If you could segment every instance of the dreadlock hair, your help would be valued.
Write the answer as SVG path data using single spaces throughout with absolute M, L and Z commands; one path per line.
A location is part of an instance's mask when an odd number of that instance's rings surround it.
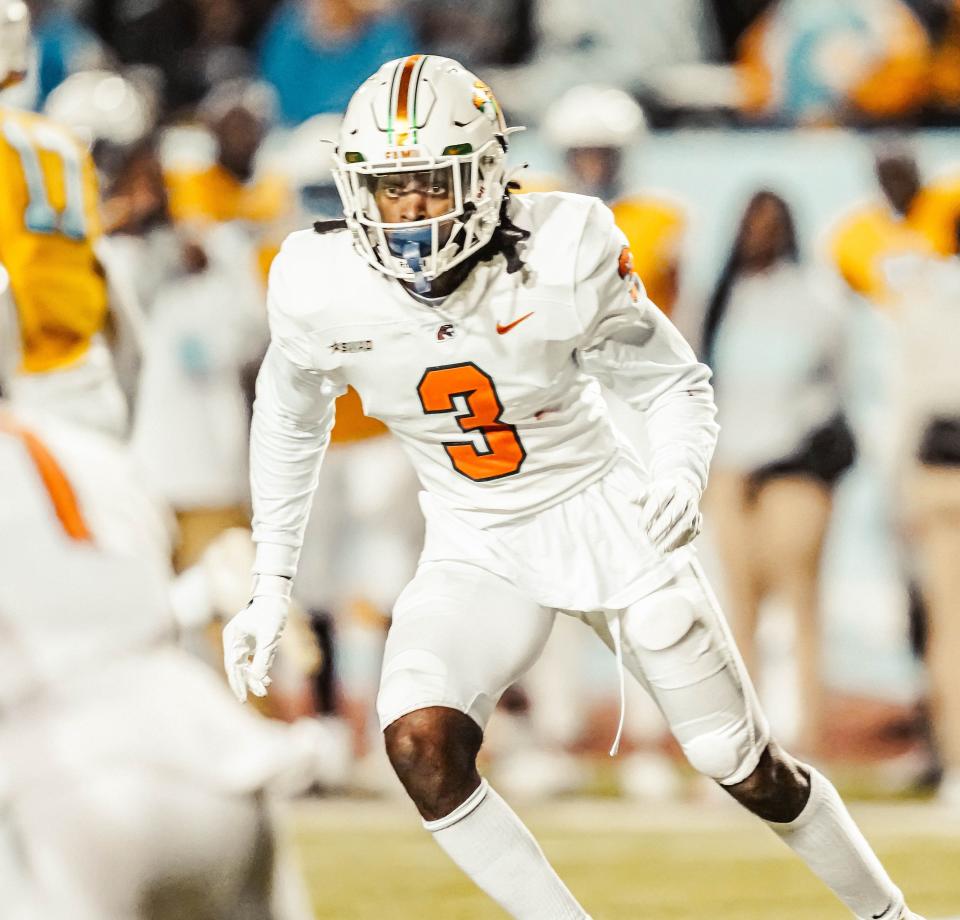
M 506 185 L 500 207 L 499 220 L 490 240 L 477 254 L 477 261 L 487 261 L 499 254 L 503 254 L 507 263 L 507 272 L 511 274 L 521 270 L 526 266 L 519 254 L 518 248 L 530 237 L 530 231 L 516 226 L 510 218 L 508 213 L 512 192 L 521 188 L 518 182 L 511 180 Z M 471 202 L 468 207 L 474 207 Z

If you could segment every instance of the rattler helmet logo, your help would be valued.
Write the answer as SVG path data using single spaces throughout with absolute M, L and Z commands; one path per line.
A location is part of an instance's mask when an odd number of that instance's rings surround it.
M 474 82 L 474 91 L 472 99 L 474 106 L 485 115 L 492 122 L 496 122 L 501 132 L 507 128 L 498 102 L 489 87 L 481 79 Z

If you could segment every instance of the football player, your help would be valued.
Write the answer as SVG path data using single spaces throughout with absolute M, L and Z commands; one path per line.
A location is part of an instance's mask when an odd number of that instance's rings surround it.
M 0 509 L 0 798 L 0 878 L 4 883 L 4 916 L 120 920 L 201 917 L 221 919 L 310 916 L 292 903 L 284 914 L 281 900 L 294 892 L 270 880 L 285 868 L 273 860 L 274 837 L 265 792 L 312 780 L 315 737 L 240 712 L 212 670 L 175 646 L 168 605 L 169 545 L 162 510 L 142 488 L 124 445 L 101 433 L 45 415 L 13 411 L 0 402 L 0 474 L 5 487 Z M 6 900 L 8 874 L 28 906 Z
M 0 106 L 0 171 L 3 193 L 0 197 L 0 260 L 9 275 L 17 336 L 0 344 L 14 370 L 1 381 L 8 398 L 21 405 L 42 407 L 116 435 L 125 434 L 134 382 L 125 395 L 117 378 L 111 348 L 128 355 L 137 352 L 138 314 L 117 272 L 109 272 L 98 252 L 101 241 L 96 175 L 90 154 L 68 131 L 45 117 Z M 24 79 L 29 57 L 30 34 L 28 10 L 23 0 L 0 0 L 0 89 Z
M 634 270 L 643 280 L 648 295 L 666 315 L 671 316 L 677 297 L 680 252 L 687 219 L 681 204 L 662 192 L 641 191 L 625 194 L 625 159 L 629 151 L 642 143 L 648 129 L 643 111 L 630 95 L 617 87 L 599 84 L 584 84 L 572 88 L 557 99 L 547 110 L 544 117 L 544 132 L 553 145 L 563 152 L 572 184 L 568 189 L 599 197 L 610 205 L 617 225 L 626 235 L 634 260 Z
M 857 206 L 840 220 L 829 241 L 830 255 L 837 270 L 852 292 L 865 298 L 876 306 L 889 307 L 895 304 L 904 277 L 909 278 L 914 268 L 932 257 L 956 252 L 955 224 L 960 213 L 960 177 L 948 176 L 924 185 L 913 153 L 903 146 L 886 146 L 876 150 L 874 168 L 883 199 Z
M 826 777 L 789 756 L 774 742 L 726 625 L 689 545 L 701 527 L 698 507 L 717 433 L 708 370 L 645 294 L 609 209 L 596 199 L 560 193 L 511 197 L 505 159 L 510 131 L 488 86 L 450 59 L 417 54 L 385 65 L 356 91 L 342 125 L 335 169 L 347 218 L 290 236 L 272 267 L 268 297 L 273 339 L 259 377 L 252 436 L 252 474 L 256 555 L 253 598 L 225 629 L 225 666 L 238 698 L 267 693 L 270 663 L 284 620 L 319 462 L 327 445 L 336 396 L 352 385 L 369 413 L 385 422 L 405 446 L 421 480 L 427 536 L 417 572 L 394 606 L 377 704 L 390 760 L 435 840 L 467 874 L 511 915 L 526 920 L 588 917 L 513 811 L 476 771 L 485 725 L 499 696 L 539 656 L 558 610 L 584 620 L 614 650 L 619 665 L 650 690 L 690 762 L 773 828 L 859 918 L 914 918 Z M 649 465 L 615 436 L 599 391 L 603 380 L 643 415 L 650 448 Z

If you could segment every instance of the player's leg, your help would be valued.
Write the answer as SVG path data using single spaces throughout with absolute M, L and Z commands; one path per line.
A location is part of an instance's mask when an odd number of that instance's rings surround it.
M 747 479 L 740 474 L 732 471 L 713 471 L 705 498 L 717 554 L 723 569 L 725 596 L 732 631 L 749 673 L 755 675 L 759 673 L 756 649 L 756 640 L 760 606 L 764 590 L 757 558 L 752 504 L 747 500 Z
M 624 664 L 650 691 L 693 767 L 721 784 L 739 803 L 761 818 L 782 838 L 858 917 L 880 920 L 898 920 L 905 908 L 902 895 L 886 873 L 828 780 L 811 768 L 798 763 L 769 739 L 769 730 L 719 607 L 698 565 L 693 563 L 657 592 L 632 605 L 621 617 Z M 614 644 L 606 622 L 594 616 L 590 619 L 606 642 Z
M 796 745 L 800 750 L 811 755 L 817 752 L 820 737 L 824 699 L 822 668 L 822 633 L 819 597 L 819 576 L 823 546 L 832 509 L 832 498 L 830 488 L 810 477 L 790 476 L 771 479 L 762 486 L 757 497 L 755 519 L 758 550 L 772 591 L 779 591 L 790 605 L 795 621 L 795 650 L 800 696 L 804 703 Z
M 951 806 L 960 807 L 960 673 L 956 667 L 957 650 L 960 646 L 960 619 L 957 615 L 957 606 L 960 601 L 960 515 L 960 473 L 955 468 L 921 467 L 914 473 L 910 496 L 914 538 L 923 577 L 922 585 L 929 616 L 929 635 L 926 658 L 930 675 L 935 729 L 945 772 L 940 792 L 942 800 Z
M 378 708 L 390 761 L 438 844 L 472 880 L 512 916 L 524 920 L 563 920 L 587 916 L 547 861 L 533 837 L 512 810 L 478 774 L 476 762 L 486 724 L 501 693 L 521 676 L 538 656 L 549 635 L 554 615 L 522 596 L 511 584 L 475 566 L 458 563 L 436 563 L 423 566 L 398 600 L 386 647 Z

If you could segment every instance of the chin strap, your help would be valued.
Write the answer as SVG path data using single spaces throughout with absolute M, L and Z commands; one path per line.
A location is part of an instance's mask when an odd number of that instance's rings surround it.
M 430 290 L 431 286 L 424 276 L 422 267 L 421 250 L 419 243 L 411 241 L 404 244 L 401 252 L 401 256 L 407 264 L 414 276 L 413 287 L 415 292 L 422 295 L 427 294 Z

